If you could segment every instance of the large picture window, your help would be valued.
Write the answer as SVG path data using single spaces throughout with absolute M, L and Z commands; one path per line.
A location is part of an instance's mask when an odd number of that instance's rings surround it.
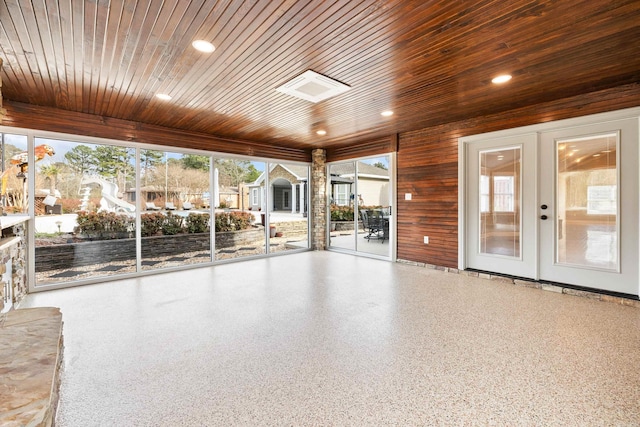
M 153 147 L 135 147 L 115 141 L 69 141 L 48 133 L 46 137 L 2 133 L 2 207 L 5 214 L 34 214 L 31 252 L 35 273 L 29 280 L 35 288 L 46 286 L 68 286 L 148 271 L 181 268 L 248 256 L 262 256 L 277 252 L 308 249 L 308 164 L 271 163 L 244 158 L 227 158 L 201 152 L 168 151 Z
M 514 212 L 515 182 L 515 176 L 494 176 L 494 212 Z

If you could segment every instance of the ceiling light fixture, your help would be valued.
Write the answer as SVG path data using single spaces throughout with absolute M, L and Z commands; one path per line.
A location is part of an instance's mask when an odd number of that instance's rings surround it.
M 208 42 L 204 40 L 196 40 L 192 42 L 192 46 L 197 50 L 202 52 L 209 53 L 213 52 L 215 50 L 215 46 L 209 42 Z
M 320 129 L 316 131 L 316 134 L 322 136 L 326 135 L 327 133 L 327 131 L 322 129 Z
M 162 93 L 158 93 L 158 94 L 154 95 L 159 99 L 167 101 L 172 99 L 172 97 L 170 95 Z
M 490 81 L 495 84 L 500 84 L 508 82 L 510 79 L 511 81 L 512 76 L 508 74 L 502 74 L 504 75 L 499 75 L 495 77 Z
M 394 114 L 393 111 L 389 110 L 385 110 L 380 113 L 383 117 L 389 117 L 393 115 Z

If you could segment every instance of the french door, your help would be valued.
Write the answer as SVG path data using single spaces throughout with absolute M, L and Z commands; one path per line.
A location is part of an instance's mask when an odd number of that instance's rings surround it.
M 502 138 L 494 138 L 465 143 L 466 161 L 466 267 L 528 278 L 545 280 L 628 294 L 638 295 L 639 236 L 638 122 L 636 118 L 576 126 Z
M 469 182 L 467 186 L 467 233 L 469 237 L 467 248 L 467 266 L 476 269 L 499 272 L 520 277 L 535 277 L 537 268 L 536 243 L 535 198 L 536 134 L 529 134 L 506 138 L 486 140 L 468 145 L 467 167 Z

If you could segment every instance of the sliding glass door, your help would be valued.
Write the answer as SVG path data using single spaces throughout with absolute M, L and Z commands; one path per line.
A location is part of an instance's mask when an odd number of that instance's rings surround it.
M 329 186 L 329 248 L 365 254 L 376 257 L 391 258 L 393 243 L 392 235 L 393 225 L 392 207 L 393 183 L 391 173 L 391 155 L 352 161 L 333 163 L 328 166 Z

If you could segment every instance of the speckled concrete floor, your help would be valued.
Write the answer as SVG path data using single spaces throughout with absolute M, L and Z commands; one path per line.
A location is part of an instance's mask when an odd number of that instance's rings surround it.
M 60 306 L 64 317 L 65 361 L 57 426 L 120 426 L 403 425 L 640 425 L 640 309 L 400 264 L 328 252 L 310 252 L 30 295 L 22 307 Z

